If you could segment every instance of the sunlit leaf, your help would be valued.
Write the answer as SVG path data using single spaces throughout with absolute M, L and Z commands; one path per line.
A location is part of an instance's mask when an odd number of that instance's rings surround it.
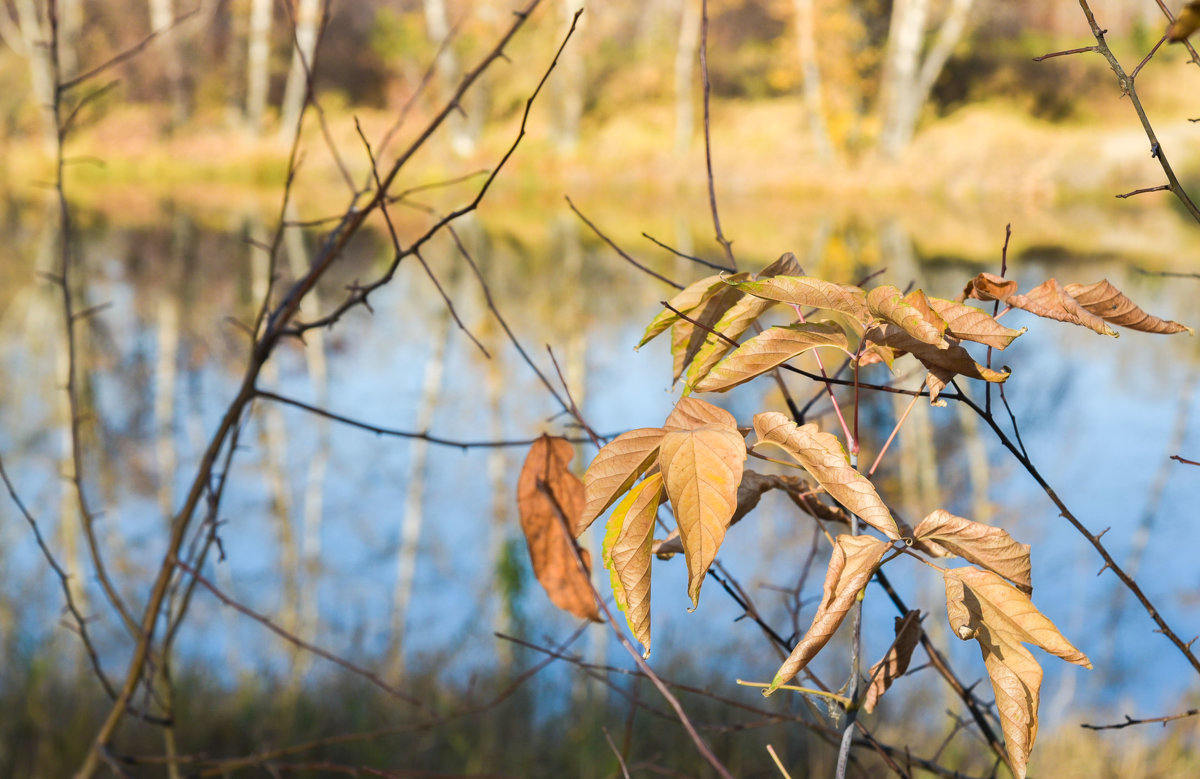
M 1064 287 L 1064 291 L 1076 300 L 1084 309 L 1108 322 L 1134 330 L 1152 333 L 1167 334 L 1186 332 L 1194 334 L 1192 328 L 1173 321 L 1165 320 L 1147 313 L 1135 304 L 1105 279 L 1091 285 L 1069 284 Z
M 714 274 L 691 284 L 677 294 L 668 301 L 673 308 L 686 314 L 698 306 L 709 297 L 721 289 L 723 284 L 721 275 Z M 679 320 L 679 315 L 669 309 L 665 309 L 654 318 L 647 328 L 642 338 L 635 348 L 640 348 Z
M 664 422 L 664 429 L 691 429 L 705 425 L 715 424 L 737 431 L 737 420 L 727 411 L 705 401 L 690 397 L 684 397 L 679 400 L 672 411 Z
M 785 252 L 776 260 L 766 266 L 756 274 L 755 278 L 762 279 L 778 276 L 797 276 L 801 274 L 801 269 L 795 255 L 791 252 Z
M 733 349 L 738 338 L 769 308 L 776 303 L 751 296 L 745 296 L 729 309 L 714 327 L 714 331 L 720 335 L 710 334 L 704 344 L 697 353 L 687 371 L 687 384 L 691 388 L 708 375 L 709 371 Z
M 706 377 L 693 387 L 699 392 L 723 391 L 738 385 L 766 372 L 811 349 L 821 346 L 835 347 L 845 350 L 848 346 L 845 334 L 838 326 L 828 323 L 797 323 L 792 325 L 772 327 L 745 342 L 711 370 Z
M 1118 337 L 1118 333 L 1106 324 L 1102 318 L 1088 311 L 1073 297 L 1064 290 L 1055 279 L 1050 279 L 1025 293 L 1011 295 L 1006 301 L 1010 306 L 1024 310 L 1039 316 L 1082 326 L 1100 334 Z
M 834 283 L 817 278 L 801 276 L 777 276 L 773 278 L 741 282 L 725 281 L 733 286 L 759 298 L 808 307 L 840 311 L 862 320 L 868 315 L 865 293 L 859 287 Z
M 1181 10 L 1167 33 L 1167 39 L 1171 42 L 1182 42 L 1200 28 L 1200 0 L 1190 0 Z
M 1004 302 L 1012 295 L 1017 292 L 1018 286 L 1014 280 L 1007 279 L 988 272 L 982 272 L 968 282 L 958 302 L 961 302 L 966 299 L 971 298 L 987 301 L 997 300 Z
M 822 600 L 809 628 L 775 675 L 770 686 L 764 691 L 764 695 L 769 695 L 792 678 L 808 664 L 829 641 L 843 621 L 849 610 L 878 567 L 883 555 L 890 547 L 889 543 L 871 536 L 854 536 L 843 534 L 834 538 L 834 546 L 826 574 Z
M 584 507 L 584 485 L 567 469 L 574 452 L 572 445 L 563 438 L 542 435 L 531 447 L 519 475 L 517 487 L 517 500 L 522 529 L 525 536 L 535 576 L 555 605 L 579 617 L 601 621 L 588 577 L 579 569 L 575 554 L 575 543 L 567 528 L 576 525 Z M 590 563 L 586 550 L 580 550 L 586 566 Z
M 586 503 L 574 530 L 576 537 L 582 534 L 592 522 L 633 485 L 639 477 L 651 467 L 657 458 L 659 443 L 665 431 L 660 428 L 640 428 L 619 435 L 599 451 L 585 473 L 583 479 Z
M 870 481 L 851 467 L 846 453 L 838 439 L 831 434 L 820 432 L 815 424 L 797 425 L 785 415 L 777 412 L 764 412 L 754 416 L 754 428 L 759 442 L 775 444 L 792 456 L 832 497 L 857 515 L 866 523 L 893 539 L 901 537 L 896 523 Z
M 947 550 L 1008 579 L 1026 594 L 1032 593 L 1030 554 L 1030 545 L 1017 543 L 1007 532 L 999 528 L 972 521 L 939 509 L 926 516 L 913 531 L 913 538 L 919 541 L 933 541 Z
M 863 709 L 869 713 L 874 711 L 880 697 L 888 690 L 895 680 L 904 675 L 910 663 L 912 654 L 920 639 L 922 631 L 919 610 L 910 610 L 902 617 L 896 617 L 894 621 L 895 640 L 889 651 L 882 660 L 871 667 L 869 676 L 873 679 L 864 697 Z
M 1025 777 L 1027 764 L 1038 730 L 1038 711 L 1042 670 L 1022 643 L 1034 644 L 1071 663 L 1091 668 L 1088 658 L 1066 640 L 1050 620 L 1040 613 L 1025 594 L 994 573 L 975 568 L 944 570 L 948 615 L 952 630 L 963 640 L 975 639 L 979 644 L 992 685 L 1007 749 L 1014 773 L 1020 779 Z
M 1010 329 L 1002 325 L 986 312 L 974 307 L 941 298 L 929 298 L 928 302 L 947 324 L 948 332 L 954 338 L 976 342 L 1003 350 L 1016 338 L 1027 331 L 1024 327 L 1019 330 Z
M 884 285 L 871 290 L 867 295 L 867 305 L 872 314 L 902 329 L 918 341 L 939 349 L 946 349 L 948 345 L 943 337 L 945 322 L 940 328 L 928 320 L 921 308 L 907 301 L 900 289 L 890 285 Z
M 694 359 L 709 337 L 709 331 L 715 327 L 728 310 L 744 297 L 744 293 L 734 286 L 723 284 L 723 288 L 716 291 L 688 314 L 695 323 L 680 319 L 675 322 L 672 328 L 673 382 L 680 377 Z
M 651 587 L 651 550 L 656 515 L 663 491 L 662 474 L 656 472 L 634 487 L 618 504 L 609 521 L 603 545 L 603 560 L 610 573 L 611 584 L 617 605 L 625 615 L 631 631 L 644 648 L 645 656 L 649 656 L 651 641 L 650 617 Z
M 950 373 L 993 382 L 1004 382 L 1010 374 L 995 371 L 977 363 L 963 347 L 954 341 L 950 341 L 949 348 L 940 349 L 924 344 L 896 326 L 888 324 L 869 328 L 864 337 L 869 341 L 912 354 L 916 358 L 931 371 L 939 369 L 941 374 Z
M 662 439 L 659 463 L 683 544 L 689 576 L 688 592 L 694 607 L 698 604 L 699 593 L 708 569 L 717 553 L 736 508 L 737 492 L 746 455 L 745 441 L 739 432 L 721 424 L 709 424 L 687 430 L 671 430 Z

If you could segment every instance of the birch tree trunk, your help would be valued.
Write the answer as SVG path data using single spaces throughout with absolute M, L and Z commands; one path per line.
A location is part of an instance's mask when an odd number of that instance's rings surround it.
M 266 108 L 269 83 L 269 43 L 272 12 L 271 0 L 251 0 L 249 37 L 247 68 L 247 92 L 245 108 L 245 117 L 248 127 L 255 132 L 260 131 Z
M 322 0 L 299 0 L 295 22 L 295 37 L 291 64 L 286 83 L 280 111 L 280 124 L 279 131 L 282 136 L 290 136 L 302 111 L 308 86 L 308 73 L 311 69 L 316 47 L 318 23 L 322 13 Z
M 448 19 L 445 0 L 423 0 L 424 11 L 427 33 L 434 46 L 440 48 L 436 61 L 436 68 L 441 86 L 440 92 L 442 99 L 448 99 L 453 92 L 459 78 L 460 69 L 457 57 L 449 41 L 451 31 Z M 475 141 L 461 112 L 454 112 L 448 118 L 452 147 L 456 154 L 463 156 L 470 154 L 475 148 Z
M 554 82 L 559 99 L 559 120 L 556 132 L 556 140 L 559 152 L 568 154 L 574 152 L 578 146 L 580 125 L 584 102 L 584 63 L 580 47 L 576 45 L 567 47 L 560 56 L 558 77 Z M 562 0 L 560 5 L 563 31 L 569 28 L 576 10 L 582 6 L 582 0 Z M 585 20 L 582 16 L 578 25 L 583 26 Z
M 680 24 L 674 68 L 675 76 L 675 153 L 681 157 L 689 150 L 694 132 L 694 89 L 693 80 L 697 55 L 701 22 L 699 4 L 696 0 L 682 0 Z
M 16 22 L 12 24 L 7 7 L 0 7 L 0 14 L 5 17 L 4 36 L 7 43 L 26 57 L 30 70 L 32 93 L 38 105 L 40 114 L 43 146 L 47 154 L 55 154 L 57 147 L 56 122 L 53 113 L 54 87 L 49 48 L 44 44 L 48 38 L 47 27 L 32 0 L 15 0 Z
M 183 84 L 183 71 L 178 39 L 173 31 L 156 42 L 163 64 L 163 69 L 166 79 L 171 113 L 167 130 L 172 130 L 186 121 L 188 112 Z M 171 25 L 175 17 L 174 0 L 149 0 L 151 26 L 152 30 L 162 30 Z
M 833 147 L 829 134 L 822 93 L 820 69 L 818 64 L 814 28 L 814 0 L 794 0 L 796 36 L 802 75 L 803 98 L 810 132 L 819 158 L 824 162 L 833 159 Z

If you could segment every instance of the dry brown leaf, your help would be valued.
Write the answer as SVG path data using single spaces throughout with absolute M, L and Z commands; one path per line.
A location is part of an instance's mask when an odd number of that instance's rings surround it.
M 801 306 L 840 311 L 861 320 L 868 316 L 865 293 L 859 287 L 839 284 L 812 277 L 780 275 L 773 278 L 739 282 L 725 282 L 756 297 Z
M 1024 593 L 1032 594 L 1030 545 L 1018 543 L 1004 530 L 957 516 L 939 508 L 926 516 L 913 531 L 913 538 L 917 541 L 933 541 L 948 551 L 1010 580 Z
M 1103 319 L 1087 310 L 1073 297 L 1064 290 L 1056 279 L 1049 279 L 1026 293 L 1011 295 L 1006 301 L 1010 306 L 1021 309 L 1042 317 L 1079 325 L 1101 334 L 1116 337 L 1120 336 Z
M 1167 33 L 1167 40 L 1171 42 L 1183 42 L 1198 29 L 1200 29 L 1200 0 L 1190 0 L 1182 8 Z
M 963 640 L 976 639 L 980 647 L 996 698 L 996 706 L 1014 774 L 1020 779 L 1024 779 L 1027 764 L 1038 730 L 1038 710 L 1042 669 L 1022 643 L 1034 644 L 1071 663 L 1091 668 L 1088 658 L 1066 640 L 1050 620 L 1040 613 L 1025 594 L 994 573 L 975 568 L 958 568 L 944 571 L 948 614 L 952 630 Z
M 941 322 L 941 327 L 928 320 L 922 309 L 929 310 L 927 305 L 919 306 L 909 302 L 902 291 L 891 285 L 884 285 L 871 290 L 867 295 L 867 307 L 875 316 L 900 328 L 917 340 L 938 349 L 947 349 L 948 345 L 943 337 L 945 323 Z M 921 292 L 921 300 L 925 296 Z
M 745 342 L 718 364 L 701 380 L 692 386 L 694 390 L 705 392 L 727 390 L 766 372 L 811 349 L 822 346 L 847 349 L 848 345 L 845 333 L 835 324 L 821 322 L 817 323 L 798 323 L 786 326 L 771 327 Z
M 575 555 L 575 543 L 568 533 L 568 527 L 577 525 L 584 506 L 584 485 L 567 468 L 575 450 L 564 438 L 542 435 L 531 447 L 518 477 L 517 500 L 522 529 L 526 539 L 535 576 L 556 606 L 577 616 L 599 622 L 599 613 L 589 579 L 579 569 Z M 580 550 L 586 565 L 591 566 L 586 550 Z
M 869 328 L 864 336 L 866 340 L 912 354 L 919 361 L 930 371 L 940 370 L 939 377 L 948 373 L 994 382 L 1004 382 L 1010 374 L 995 371 L 976 362 L 966 350 L 954 340 L 948 338 L 949 348 L 939 349 L 919 341 L 897 326 L 889 324 Z
M 662 438 L 659 461 L 667 491 L 679 528 L 689 575 L 688 592 L 694 607 L 698 604 L 699 592 L 708 569 L 716 555 L 737 505 L 737 489 L 741 480 L 746 451 L 744 439 L 736 430 L 721 424 L 709 424 L 687 430 L 673 429 Z
M 786 416 L 777 412 L 763 412 L 754 417 L 754 429 L 760 443 L 771 443 L 779 446 L 800 463 L 833 498 L 856 514 L 865 522 L 891 538 L 898 539 L 900 535 L 895 521 L 869 480 L 850 466 L 848 458 L 838 439 L 831 434 L 820 432 L 815 424 L 798 426 Z
M 1009 297 L 1017 292 L 1018 286 L 1016 282 L 987 272 L 982 272 L 968 282 L 963 292 L 958 299 L 960 303 L 969 298 L 990 301 L 997 300 L 1004 303 Z
M 948 334 L 958 339 L 976 342 L 1002 350 L 1006 348 L 1015 338 L 1027 331 L 1024 327 L 1019 330 L 1010 329 L 1002 325 L 986 312 L 974 307 L 941 298 L 929 298 L 928 302 L 936 313 L 947 323 Z
M 877 568 L 884 554 L 890 547 L 889 543 L 871 536 L 854 536 L 843 534 L 836 537 L 825 580 L 822 600 L 808 630 L 775 675 L 764 695 L 769 695 L 792 678 L 807 665 L 828 642 L 840 626 L 859 593 L 867 584 Z
M 713 329 L 723 337 L 710 333 L 704 344 L 697 352 L 687 371 L 687 386 L 693 387 L 707 375 L 735 346 L 737 339 L 768 309 L 776 303 L 751 296 L 745 296 L 729 309 Z
M 631 631 L 644 648 L 644 656 L 649 657 L 651 642 L 650 616 L 651 590 L 651 549 L 656 516 L 663 492 L 662 473 L 655 473 L 633 488 L 623 500 L 618 503 L 609 521 L 603 545 L 603 561 L 609 572 L 615 600 L 619 608 L 625 615 Z
M 883 659 L 874 665 L 870 671 L 871 683 L 866 693 L 863 705 L 864 710 L 869 713 L 873 712 L 881 696 L 889 689 L 891 685 L 907 671 L 914 650 L 919 642 L 922 631 L 920 623 L 920 611 L 911 610 L 901 617 L 896 617 L 894 621 L 895 639 L 893 645 Z
M 1162 319 L 1145 312 L 1105 279 L 1090 285 L 1069 284 L 1064 287 L 1064 291 L 1076 300 L 1083 308 L 1108 322 L 1131 329 L 1144 332 L 1163 334 L 1186 332 L 1194 335 L 1192 328 L 1173 321 Z
M 778 276 L 796 276 L 800 275 L 802 271 L 798 262 L 795 256 L 792 252 L 785 252 L 776 260 L 766 266 L 756 274 L 755 279 L 763 279 Z
M 599 450 L 583 477 L 586 500 L 585 506 L 574 529 L 577 538 L 590 526 L 592 522 L 633 485 L 639 477 L 651 467 L 657 458 L 659 443 L 665 431 L 660 428 L 640 428 L 622 434 Z
M 725 283 L 722 288 L 716 291 L 702 303 L 688 313 L 689 318 L 694 320 L 696 324 L 680 318 L 674 324 L 672 329 L 673 381 L 677 380 L 687 368 L 707 341 L 711 329 L 715 327 L 728 310 L 744 297 L 744 293 L 735 287 Z
M 720 290 L 723 285 L 722 277 L 718 274 L 713 274 L 689 285 L 667 302 L 675 309 L 686 314 Z M 679 315 L 669 309 L 664 309 L 651 322 L 635 349 L 640 348 L 679 320 Z
M 736 419 L 727 411 L 705 401 L 689 397 L 685 397 L 680 399 L 663 424 L 665 429 L 690 429 L 710 424 L 717 424 L 736 431 L 737 427 Z

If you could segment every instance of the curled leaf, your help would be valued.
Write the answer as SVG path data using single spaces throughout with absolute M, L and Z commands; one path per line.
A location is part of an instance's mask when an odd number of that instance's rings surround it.
M 955 341 L 950 341 L 947 349 L 939 349 L 919 341 L 895 325 L 886 324 L 870 328 L 863 337 L 868 341 L 912 354 L 929 370 L 943 376 L 947 374 L 960 375 L 992 382 L 1004 382 L 1010 374 L 996 371 L 977 363 L 965 349 Z
M 572 445 L 563 438 L 543 435 L 533 443 L 523 465 L 517 483 L 517 500 L 521 523 L 535 575 L 555 605 L 579 617 L 600 622 L 598 610 L 589 579 L 579 568 L 575 555 L 575 543 L 567 528 L 576 525 L 584 506 L 584 485 L 567 468 L 574 451 Z M 586 550 L 579 550 L 586 567 L 591 567 Z
M 745 342 L 712 369 L 706 376 L 693 386 L 695 390 L 704 392 L 723 391 L 743 383 L 774 368 L 803 353 L 819 346 L 826 346 L 844 349 L 848 346 L 845 334 L 836 324 L 820 323 L 798 323 L 786 326 L 771 327 Z
M 632 633 L 645 649 L 645 656 L 649 656 L 651 642 L 650 619 L 651 571 L 651 550 L 656 515 L 663 491 L 662 474 L 656 472 L 634 487 L 616 507 L 609 521 L 603 545 L 602 559 L 609 571 L 614 596 L 619 609 L 624 613 Z
M 1059 284 L 1056 279 L 1049 279 L 1026 293 L 1011 295 L 1006 301 L 1010 306 L 1024 310 L 1039 316 L 1082 326 L 1100 334 L 1118 337 L 1118 333 L 1106 324 L 1104 320 L 1086 309 Z
M 582 534 L 592 522 L 633 485 L 639 477 L 651 467 L 657 458 L 659 443 L 665 431 L 660 428 L 640 428 L 621 434 L 599 451 L 585 473 L 583 480 L 586 502 L 574 530 L 576 538 Z
M 946 323 L 948 334 L 960 340 L 972 341 L 1003 350 L 1017 337 L 1026 332 L 1025 328 L 1014 330 L 1002 325 L 986 312 L 974 307 L 939 298 L 929 298 L 928 302 Z
M 987 301 L 997 300 L 1004 303 L 1009 297 L 1017 292 L 1018 286 L 1016 282 L 988 272 L 982 272 L 968 282 L 958 301 L 959 302 L 972 298 Z
M 709 424 L 686 430 L 672 429 L 662 439 L 659 462 L 668 495 L 678 523 L 689 575 L 688 591 L 694 607 L 698 604 L 699 593 L 707 571 L 718 551 L 737 505 L 737 489 L 741 480 L 746 451 L 744 439 L 736 430 L 720 424 Z
M 798 426 L 783 414 L 776 412 L 763 412 L 754 417 L 754 428 L 759 442 L 777 445 L 794 458 L 833 498 L 856 514 L 866 523 L 893 539 L 901 537 L 896 523 L 870 481 L 851 467 L 847 456 L 836 436 L 818 431 L 816 424 Z
M 756 297 L 801 306 L 839 311 L 861 320 L 868 315 L 865 293 L 859 287 L 834 283 L 813 277 L 780 275 L 772 278 L 740 282 L 725 281 L 733 286 Z
M 770 686 L 764 691 L 764 695 L 769 695 L 792 678 L 807 665 L 828 642 L 840 626 L 859 593 L 867 584 L 877 568 L 884 554 L 890 546 L 888 542 L 867 535 L 857 536 L 843 534 L 836 537 L 825 580 L 822 600 L 808 630 L 775 675 Z
M 1200 28 L 1200 0 L 1190 0 L 1182 9 L 1167 33 L 1167 40 L 1171 42 L 1182 42 Z
M 894 681 L 904 675 L 908 668 L 913 652 L 921 637 L 920 612 L 916 610 L 910 610 L 902 617 L 896 617 L 894 621 L 895 639 L 891 648 L 882 660 L 872 666 L 870 671 L 871 683 L 864 698 L 863 709 L 869 713 L 875 709 L 879 699 L 890 687 Z
M 1173 321 L 1161 319 L 1146 312 L 1135 304 L 1105 279 L 1090 285 L 1069 284 L 1064 287 L 1064 291 L 1072 297 L 1087 311 L 1113 324 L 1138 331 L 1162 334 L 1171 334 L 1183 332 L 1194 334 L 1192 328 Z
M 870 291 L 867 296 L 868 309 L 876 316 L 900 328 L 917 340 L 938 349 L 946 349 L 948 345 L 943 337 L 947 324 L 937 316 L 940 326 L 927 318 L 926 312 L 936 317 L 928 305 L 921 290 L 915 291 L 921 296 L 912 298 L 914 302 L 910 302 L 898 288 L 890 285 L 883 285 Z
M 1017 543 L 1004 529 L 969 520 L 939 509 L 926 516 L 913 531 L 913 538 L 917 541 L 932 541 L 952 553 L 1008 579 L 1027 595 L 1032 593 L 1030 554 L 1030 545 Z

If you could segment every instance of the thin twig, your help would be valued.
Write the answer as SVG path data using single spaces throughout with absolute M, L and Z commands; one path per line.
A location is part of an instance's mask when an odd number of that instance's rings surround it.
M 577 208 L 569 196 L 564 196 L 571 210 L 599 237 L 603 240 L 623 258 L 638 269 L 655 278 L 677 289 L 682 290 L 684 286 L 675 282 L 643 265 L 635 260 L 628 254 L 621 249 Z

